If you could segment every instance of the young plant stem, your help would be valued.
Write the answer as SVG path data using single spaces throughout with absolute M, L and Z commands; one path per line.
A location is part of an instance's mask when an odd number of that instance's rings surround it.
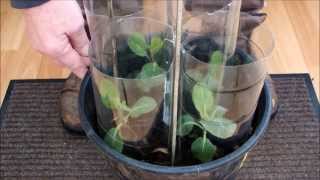
M 149 59 L 152 64 L 153 62 L 153 66 L 151 67 L 153 67 L 153 71 L 155 71 L 156 63 L 156 61 L 154 59 L 153 54 L 149 51 L 148 55 L 149 53 L 148 58 Z
M 127 124 L 128 121 L 130 116 L 130 113 L 129 113 L 123 118 L 125 119 L 121 120 L 122 121 L 118 124 L 117 125 L 115 129 L 115 134 L 116 134 L 118 131 L 120 135 L 120 130 L 123 125 Z M 129 130 L 132 132 L 133 132 L 134 135 L 136 135 L 135 131 L 134 131 L 129 127 L 126 129 Z M 114 135 L 113 135 L 114 138 L 116 136 Z
M 119 109 L 117 110 L 117 114 L 120 116 L 114 119 L 115 123 L 116 122 L 118 121 L 119 122 L 115 124 L 117 124 L 116 126 L 116 130 L 119 131 L 122 125 L 123 126 L 125 123 L 126 125 L 128 121 L 131 114 L 130 115 L 130 111 L 127 115 L 124 116 L 122 111 L 123 110 Z
M 151 52 L 150 48 L 148 48 L 147 53 L 147 57 L 150 62 L 155 62 L 154 59 L 153 54 Z
M 204 150 L 206 141 L 206 137 L 207 131 L 205 130 L 203 130 L 203 135 L 202 148 L 202 153 Z
M 198 123 L 196 122 L 187 122 L 183 125 L 194 125 L 198 127 L 204 131 L 205 131 L 204 127 Z
M 130 113 L 129 113 L 124 117 L 123 122 L 124 120 L 124 124 L 127 124 L 128 120 L 130 116 Z

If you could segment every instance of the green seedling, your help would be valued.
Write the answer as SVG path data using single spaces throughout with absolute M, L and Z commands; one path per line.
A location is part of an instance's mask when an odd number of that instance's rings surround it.
M 149 62 L 144 65 L 141 71 L 137 76 L 137 77 L 142 79 L 151 77 L 156 76 L 164 72 L 164 71 L 165 70 L 160 67 L 155 59 L 156 55 L 164 46 L 164 42 L 160 37 L 156 36 L 152 37 L 151 40 L 150 44 L 148 44 L 145 38 L 141 33 L 135 32 L 128 39 L 128 45 L 131 51 L 136 55 L 141 57 L 145 57 L 147 58 Z
M 156 59 L 156 55 L 164 48 L 164 41 L 158 36 L 156 36 L 152 37 L 150 43 L 148 43 L 143 35 L 137 32 L 134 32 L 128 39 L 128 45 L 131 51 L 136 55 L 141 57 L 145 57 L 148 59 L 148 63 L 147 63 L 142 67 L 141 71 L 137 73 L 136 78 L 141 79 L 143 81 L 139 81 L 137 85 L 141 89 L 145 92 L 149 92 L 151 88 L 161 85 L 162 81 L 158 79 L 151 79 L 149 78 L 154 77 L 164 73 L 165 71 L 164 69 L 160 67 Z
M 104 79 L 100 81 L 98 88 L 102 102 L 105 107 L 116 111 L 118 116 L 114 119 L 117 123 L 117 127 L 112 129 L 108 130 L 104 138 L 105 142 L 117 151 L 122 152 L 124 142 L 119 134 L 119 129 L 124 125 L 128 123 L 131 118 L 137 118 L 152 111 L 157 107 L 157 103 L 152 97 L 144 96 L 137 100 L 131 107 L 127 105 L 125 101 L 121 101 L 119 91 L 116 85 L 111 81 L 107 79 Z
M 221 51 L 214 51 L 210 56 L 208 72 L 205 74 L 197 70 L 188 70 L 187 73 L 191 78 L 197 82 L 197 83 L 202 84 L 212 90 L 216 89 L 218 87 L 222 71 L 221 65 L 223 64 L 223 55 Z
M 104 139 L 107 144 L 114 149 L 122 153 L 124 144 L 123 139 L 119 131 L 121 127 L 127 124 L 129 120 L 137 118 L 152 111 L 157 107 L 157 103 L 152 97 L 144 96 L 137 100 L 132 106 L 128 106 L 126 101 L 122 101 L 120 95 L 117 85 L 113 82 L 107 79 L 104 79 L 99 82 L 98 87 L 102 103 L 106 108 L 111 109 L 115 112 L 116 117 L 113 119 L 116 123 L 116 127 L 108 130 L 107 131 Z M 134 78 L 135 77 L 142 80 L 137 82 L 138 87 L 147 92 L 152 88 L 161 84 L 163 82 L 154 80 L 150 78 L 164 73 L 166 71 L 162 68 L 161 68 L 156 60 L 156 54 L 160 52 L 164 47 L 164 41 L 160 37 L 156 36 L 152 37 L 150 43 L 148 43 L 143 35 L 137 32 L 135 32 L 129 37 L 127 42 L 130 49 L 136 56 L 142 57 L 146 57 L 148 61 L 142 68 L 142 69 L 134 74 Z
M 203 132 L 203 136 L 198 138 L 194 140 L 191 146 L 191 150 L 194 157 L 202 162 L 206 162 L 211 160 L 215 156 L 217 152 L 217 148 L 207 137 L 207 132 L 214 136 L 222 139 L 226 139 L 234 135 L 237 129 L 237 124 L 230 120 L 224 117 L 227 110 L 221 106 L 217 105 L 216 98 L 216 94 L 210 89 L 217 84 L 216 82 L 221 74 L 219 66 L 223 64 L 223 54 L 219 51 L 215 51 L 210 58 L 210 63 L 208 73 L 204 77 L 201 73 L 196 71 L 188 72 L 193 79 L 197 81 L 197 84 L 194 85 L 192 89 L 192 102 L 198 113 L 200 118 L 195 120 L 190 114 L 184 114 L 180 119 L 178 128 L 178 136 L 185 136 L 189 135 L 194 127 L 200 128 Z
M 192 99 L 193 103 L 197 110 L 200 116 L 200 119 L 196 120 L 190 115 L 186 114 L 181 117 L 178 131 L 178 135 L 183 136 L 190 134 L 195 125 L 203 131 L 203 136 L 196 139 L 192 144 L 191 150 L 195 158 L 203 162 L 209 161 L 213 158 L 216 153 L 217 147 L 211 143 L 209 139 L 207 139 L 207 132 L 219 138 L 224 139 L 228 138 L 234 135 L 237 128 L 236 124 L 230 120 L 225 118 L 226 109 L 220 106 L 216 105 L 213 93 L 207 88 L 201 85 L 194 85 L 192 92 Z M 203 142 L 200 147 L 199 142 Z

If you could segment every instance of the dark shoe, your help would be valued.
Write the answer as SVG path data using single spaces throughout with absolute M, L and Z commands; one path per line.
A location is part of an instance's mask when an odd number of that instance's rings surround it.
M 67 78 L 67 79 L 61 92 L 60 106 L 61 118 L 63 124 L 66 129 L 72 132 L 83 134 L 83 131 L 80 123 L 80 119 L 78 107 L 78 98 L 80 89 L 81 81 L 76 75 L 72 74 Z

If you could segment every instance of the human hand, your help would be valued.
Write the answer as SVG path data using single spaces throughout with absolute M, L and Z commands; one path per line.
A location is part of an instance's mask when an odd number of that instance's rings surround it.
M 84 28 L 84 20 L 79 6 L 75 0 L 50 0 L 42 5 L 24 10 L 27 33 L 31 41 L 33 48 L 51 57 L 59 64 L 67 67 L 80 78 L 83 78 L 87 70 L 87 66 L 89 65 L 90 61 L 88 57 L 88 51 L 89 41 Z

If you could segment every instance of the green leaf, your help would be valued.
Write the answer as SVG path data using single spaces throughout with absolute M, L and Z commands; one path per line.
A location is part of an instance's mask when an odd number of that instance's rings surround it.
M 154 38 L 153 36 L 151 40 L 150 51 L 151 55 L 153 56 L 157 53 L 162 49 L 164 43 L 163 42 L 161 38 L 156 36 Z
M 217 118 L 223 118 L 223 117 L 227 111 L 228 110 L 221 106 L 216 106 L 214 110 L 210 116 L 210 119 L 208 120 L 213 120 L 213 121 Z
M 98 89 L 101 96 L 102 102 L 107 108 L 117 108 L 121 103 L 120 99 L 120 95 L 118 89 L 115 84 L 111 81 L 107 79 L 102 79 L 99 83 L 98 85 Z
M 119 104 L 118 108 L 125 111 L 130 112 L 131 111 L 130 107 L 128 107 L 125 101 L 123 101 Z
M 142 90 L 144 92 L 150 92 L 151 89 L 155 87 L 159 87 L 160 88 L 163 83 L 164 85 L 164 78 L 158 77 L 160 78 L 148 79 L 142 79 L 142 80 L 137 82 L 137 84 L 138 88 Z
M 179 122 L 177 134 L 178 135 L 182 137 L 188 135 L 192 130 L 194 125 L 191 123 L 195 121 L 194 120 L 193 117 L 187 114 L 186 114 L 182 116 L 181 116 L 179 120 Z
M 118 133 L 116 128 L 111 128 L 106 134 L 104 138 L 104 141 L 112 148 L 121 153 L 123 149 L 124 144 L 123 141 L 120 137 Z
M 200 122 L 205 129 L 210 133 L 215 136 L 219 138 L 225 139 L 230 137 L 234 135 L 236 131 L 238 125 L 230 120 L 223 118 L 216 118 L 216 119 L 208 121 L 204 120 L 201 120 Z
M 138 87 L 145 92 L 149 92 L 153 87 L 156 87 L 162 85 L 164 82 L 164 77 L 162 78 L 163 77 L 152 78 L 151 80 L 151 77 L 157 76 L 163 73 L 165 71 L 156 63 L 148 63 L 144 65 L 141 71 L 137 76 L 138 79 L 141 79 L 141 81 L 138 81 L 137 84 Z
M 216 153 L 217 149 L 218 148 L 209 141 L 206 137 L 199 137 L 193 142 L 191 146 L 191 150 L 193 154 L 194 157 L 202 162 L 207 162 L 211 160 L 213 160 L 212 159 Z
M 206 87 L 207 87 L 211 90 L 217 90 L 217 89 L 219 85 L 219 80 L 217 76 L 213 76 L 209 74 L 208 75 L 206 78 Z
M 159 75 L 163 73 L 164 71 L 157 63 L 153 62 L 149 63 L 148 63 L 144 65 L 141 71 L 138 75 L 137 77 L 141 79 L 151 78 L 151 77 Z
M 132 52 L 133 52 L 137 55 L 143 57 L 147 56 L 147 52 L 148 46 L 144 37 L 142 34 L 135 32 L 128 38 L 128 45 Z
M 223 64 L 224 55 L 220 52 L 222 51 L 214 51 L 211 56 L 210 59 L 210 64 L 209 68 L 208 73 L 205 79 L 206 83 L 210 89 L 216 89 L 219 84 L 219 81 L 222 74 L 222 69 L 224 68 L 220 66 L 218 66 Z
M 215 51 L 211 54 L 210 59 L 210 64 L 215 65 L 222 65 L 223 63 L 223 53 L 220 51 Z
M 214 106 L 214 97 L 212 92 L 207 88 L 201 85 L 197 84 L 193 87 L 192 93 L 192 97 L 193 103 L 200 115 L 202 119 L 208 119 L 209 117 L 209 113 L 213 110 Z
M 136 118 L 144 114 L 148 113 L 152 111 L 156 108 L 157 104 L 155 100 L 153 98 L 145 96 L 143 96 L 135 103 L 131 109 L 130 115 L 131 117 Z

